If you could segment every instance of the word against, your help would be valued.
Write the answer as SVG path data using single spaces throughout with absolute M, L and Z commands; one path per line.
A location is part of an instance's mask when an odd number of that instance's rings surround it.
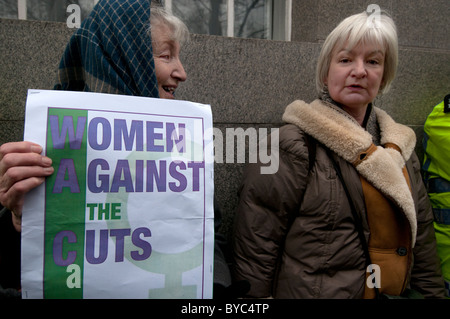
M 227 314 L 265 314 L 268 309 L 269 309 L 269 305 L 264 303 L 252 304 L 243 303 L 241 304 L 225 304 L 225 309 L 214 306 L 210 306 L 194 305 L 190 303 L 186 306 L 182 306 L 181 313 L 184 314 L 206 314 L 210 317 L 214 315 L 214 312 L 224 312 Z

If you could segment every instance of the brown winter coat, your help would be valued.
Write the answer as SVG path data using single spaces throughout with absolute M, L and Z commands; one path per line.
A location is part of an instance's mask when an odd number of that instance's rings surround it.
M 382 192 L 393 204 L 404 218 L 403 230 L 409 235 L 408 244 L 414 253 L 407 252 L 407 272 L 406 285 L 420 292 L 426 297 L 444 297 L 443 283 L 436 254 L 432 213 L 420 174 L 420 164 L 414 152 L 415 140 L 414 132 L 407 127 L 396 123 L 382 110 L 374 108 L 381 133 L 381 144 L 392 143 L 398 146 L 400 151 L 379 146 L 362 161 L 357 161 L 372 144 L 372 136 L 344 112 L 336 107 L 317 100 L 310 104 L 297 100 L 287 107 L 283 120 L 288 123 L 279 130 L 279 168 L 276 174 L 260 174 L 261 163 L 250 164 L 246 170 L 236 214 L 233 248 L 235 261 L 234 274 L 236 280 L 247 280 L 251 285 L 248 297 L 301 298 L 363 298 L 366 280 L 365 258 L 352 215 L 348 200 L 327 152 L 327 148 L 331 150 L 351 194 L 355 206 L 360 215 L 367 242 L 371 237 L 368 223 L 364 194 L 360 178 L 364 178 Z M 314 165 L 309 173 L 309 140 L 305 132 L 314 137 L 315 157 Z M 403 175 L 402 169 L 406 164 L 411 190 Z

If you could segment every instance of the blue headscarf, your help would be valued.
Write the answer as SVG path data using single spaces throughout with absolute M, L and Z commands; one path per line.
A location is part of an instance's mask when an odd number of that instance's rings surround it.
M 130 95 L 149 97 L 159 97 L 151 44 L 151 36 L 149 31 L 150 21 L 150 12 L 151 0 L 100 0 L 91 13 L 83 22 L 81 26 L 71 38 L 61 60 L 58 72 L 58 82 L 53 89 L 59 90 L 84 91 Z

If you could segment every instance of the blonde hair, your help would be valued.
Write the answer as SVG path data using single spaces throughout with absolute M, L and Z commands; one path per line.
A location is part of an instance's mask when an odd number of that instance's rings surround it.
M 346 46 L 350 50 L 360 44 L 373 43 L 385 49 L 385 63 L 382 83 L 380 87 L 380 92 L 384 93 L 388 91 L 393 80 L 396 74 L 398 63 L 398 44 L 397 29 L 391 17 L 384 11 L 378 11 L 375 15 L 364 12 L 350 16 L 342 21 L 327 37 L 322 47 L 318 60 L 316 72 L 316 88 L 320 96 L 325 86 L 324 82 L 327 77 L 331 61 L 333 54 Z
M 188 28 L 182 20 L 166 11 L 164 7 L 152 3 L 151 7 L 150 24 L 149 32 L 151 32 L 152 27 L 155 27 L 159 24 L 163 24 L 169 27 L 172 32 L 171 39 L 178 42 L 182 46 L 189 40 L 190 36 Z

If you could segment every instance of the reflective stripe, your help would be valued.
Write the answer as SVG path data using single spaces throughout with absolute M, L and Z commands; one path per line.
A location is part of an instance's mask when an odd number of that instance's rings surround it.
M 434 208 L 433 209 L 434 216 L 435 218 L 435 222 L 440 224 L 449 225 L 450 225 L 450 209 Z
M 427 181 L 427 185 L 428 193 L 450 193 L 450 182 L 442 178 L 432 178 Z

